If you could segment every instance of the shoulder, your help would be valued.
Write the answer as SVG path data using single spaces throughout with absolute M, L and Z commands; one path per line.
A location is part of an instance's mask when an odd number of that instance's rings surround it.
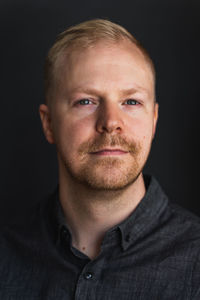
M 55 249 L 53 235 L 48 220 L 49 215 L 48 211 L 48 207 L 50 199 L 42 201 L 34 207 L 31 213 L 17 222 L 10 224 L 5 223 L 0 225 L 0 254 L 1 258 L 0 269 L 0 299 L 8 299 L 15 297 L 18 299 L 17 294 L 21 300 L 21 298 L 26 299 L 38 298 L 38 294 L 42 287 L 42 286 L 51 270 L 54 263 Z M 39 274 L 42 279 L 38 280 Z
M 19 221 L 11 224 L 1 224 L 0 229 L 0 254 L 1 258 L 0 271 L 0 289 L 10 284 L 10 286 L 15 286 L 16 284 L 23 285 L 21 279 L 25 280 L 27 276 L 34 277 L 42 270 L 47 258 L 53 256 L 53 251 L 55 243 L 53 233 L 48 222 L 49 214 L 47 211 L 50 199 L 42 201 L 34 207 L 31 213 Z
M 195 260 L 199 257 L 200 253 L 200 218 L 188 210 L 182 207 L 175 203 L 169 201 L 160 219 L 158 229 L 163 242 L 164 241 L 168 242 L 169 249 L 178 249 L 181 254 L 185 253 L 184 256 L 187 257 L 190 261 Z
M 200 217 L 191 212 L 175 203 L 169 202 L 168 201 L 168 205 L 167 209 L 169 213 L 169 225 L 171 229 L 173 228 L 175 233 L 180 234 L 184 234 L 185 238 L 189 238 L 193 236 L 195 238 L 199 240 L 200 238 Z
M 189 240 L 190 238 L 196 240 L 200 241 L 200 217 L 196 215 L 188 210 L 182 207 L 174 202 L 170 201 L 167 196 L 158 182 L 154 177 L 150 177 L 149 191 L 147 190 L 150 200 L 148 204 L 154 210 L 152 214 L 154 215 L 153 222 L 157 222 L 158 228 L 161 227 L 162 233 L 168 235 L 172 237 L 176 237 L 177 239 L 182 237 Z
M 49 197 L 36 204 L 29 213 L 25 217 L 25 215 L 19 220 L 12 222 L 0 224 L 0 255 L 6 258 L 17 255 L 19 257 L 21 253 L 33 253 L 37 253 L 42 246 L 50 235 L 49 232 L 48 220 L 49 216 L 49 209 L 51 202 L 51 197 Z
M 1 223 L 0 228 L 0 253 L 2 254 L 3 251 L 5 251 L 5 255 L 7 254 L 8 256 L 9 251 L 15 250 L 18 244 L 23 245 L 24 241 L 31 240 L 35 237 L 33 236 L 38 236 L 39 231 L 41 226 L 40 209 L 39 205 L 37 205 L 26 216 L 24 215 L 14 221 L 5 222 Z
M 162 234 L 162 238 L 168 240 L 168 245 L 166 248 L 166 254 L 173 253 L 174 257 L 176 258 L 173 262 L 175 266 L 179 260 L 183 270 L 189 271 L 192 289 L 191 293 L 199 291 L 199 298 L 200 296 L 200 238 L 200 218 L 196 215 L 184 208 L 174 203 L 170 202 L 168 203 L 167 212 L 166 224 L 163 228 Z M 194 295 L 193 299 L 197 299 Z
M 160 185 L 154 177 L 150 177 L 150 181 L 147 192 L 148 194 L 148 203 L 146 200 L 146 205 L 148 205 L 147 209 L 148 215 L 146 212 L 145 217 L 149 220 L 147 228 L 148 233 L 151 227 L 152 234 L 160 237 L 164 241 L 168 241 L 169 247 L 175 245 L 179 244 L 183 246 L 188 247 L 196 245 L 195 249 L 197 253 L 200 248 L 200 217 L 194 214 L 188 210 L 169 200 L 167 196 Z M 150 212 L 151 216 L 149 217 Z

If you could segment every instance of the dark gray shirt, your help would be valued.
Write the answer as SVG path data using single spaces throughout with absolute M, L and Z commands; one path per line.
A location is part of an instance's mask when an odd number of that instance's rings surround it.
M 174 300 L 200 300 L 200 225 L 199 218 L 179 207 L 169 202 L 158 183 L 154 178 L 145 177 L 147 191 L 145 196 L 129 218 L 107 232 L 102 243 L 100 255 L 92 261 L 85 255 L 72 247 L 70 234 L 66 226 L 59 203 L 57 192 L 52 196 L 43 202 L 35 212 L 30 220 L 17 225 L 3 226 L 0 235 L 0 300 L 30 300 L 34 299 L 67 300 L 71 299 L 90 300 L 110 300 L 116 299 L 125 300 L 138 299 L 162 300 L 167 299 Z

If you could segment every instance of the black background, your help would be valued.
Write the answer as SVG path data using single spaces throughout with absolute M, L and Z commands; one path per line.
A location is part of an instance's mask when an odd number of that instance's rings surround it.
M 44 102 L 43 85 L 43 66 L 45 55 L 55 39 L 56 35 L 67 27 L 88 19 L 100 17 L 107 18 L 124 26 L 147 48 L 156 65 L 157 75 L 157 97 L 160 107 L 158 127 L 151 154 L 145 171 L 154 174 L 170 198 L 183 206 L 200 215 L 198 172 L 199 152 L 199 104 L 200 40 L 200 2 L 196 0 L 179 1 L 175 0 L 165 1 L 156 0 L 108 1 L 69 1 L 37 0 L 32 1 L 24 0 L 0 0 L 0 24 L 1 32 L 0 39 L 1 45 L 0 49 L 1 99 L 0 138 L 1 143 L 0 168 L 1 195 L 0 206 L 0 218 L 13 220 L 31 211 L 32 206 L 54 189 L 57 183 L 57 167 L 55 146 L 51 146 L 45 141 L 41 128 L 38 110 L 39 104 Z

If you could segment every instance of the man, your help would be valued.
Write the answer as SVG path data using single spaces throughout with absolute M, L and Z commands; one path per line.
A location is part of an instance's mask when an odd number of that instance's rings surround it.
M 39 210 L 26 226 L 5 227 L 1 239 L 1 268 L 0 299 L 125 299 L 200 299 L 200 231 L 199 218 L 170 203 L 156 180 L 149 176 L 143 176 L 142 171 L 149 154 L 156 127 L 158 116 L 158 105 L 155 99 L 155 75 L 154 66 L 148 54 L 135 38 L 122 27 L 106 20 L 92 20 L 70 28 L 60 35 L 48 54 L 45 72 L 46 103 L 41 105 L 39 110 L 45 136 L 50 144 L 55 144 L 57 148 L 59 171 L 59 186 L 55 194 L 41 204 Z

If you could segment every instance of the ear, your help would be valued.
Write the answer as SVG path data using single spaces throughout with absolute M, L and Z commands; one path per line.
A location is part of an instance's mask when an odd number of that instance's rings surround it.
M 39 107 L 39 112 L 43 128 L 43 131 L 47 140 L 50 144 L 53 144 L 54 142 L 53 134 L 52 129 L 50 113 L 50 111 L 47 105 L 43 104 L 42 103 Z
M 156 129 L 158 118 L 159 104 L 156 102 L 154 105 L 154 109 L 153 124 L 153 138 L 155 135 Z

